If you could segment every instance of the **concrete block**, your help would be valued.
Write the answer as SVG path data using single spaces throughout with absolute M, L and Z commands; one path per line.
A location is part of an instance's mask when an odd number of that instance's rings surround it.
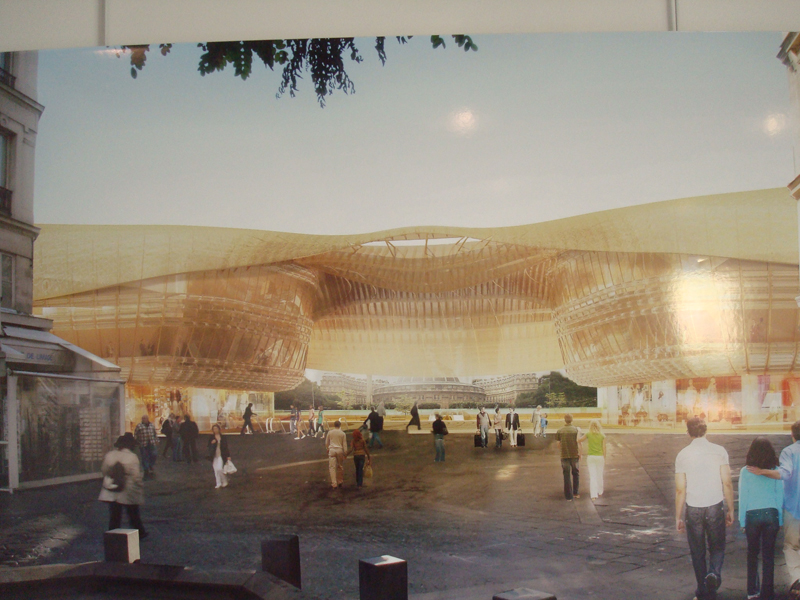
M 555 595 L 527 588 L 520 588 L 504 592 L 494 595 L 492 600 L 557 600 Z
M 408 580 L 407 561 L 387 555 L 359 560 L 359 578 L 360 600 L 408 600 Z
M 104 546 L 105 560 L 108 562 L 116 562 L 131 563 L 140 560 L 139 533 L 137 529 L 115 529 L 104 532 Z
M 282 580 L 296 587 L 301 590 L 301 571 L 299 547 L 299 539 L 297 535 L 277 535 L 262 541 L 261 545 L 262 555 L 262 571 L 269 573 Z

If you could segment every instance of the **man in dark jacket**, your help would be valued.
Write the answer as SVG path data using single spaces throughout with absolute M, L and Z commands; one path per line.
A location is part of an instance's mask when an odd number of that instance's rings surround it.
M 196 440 L 199 435 L 199 430 L 196 423 L 192 421 L 190 415 L 186 413 L 184 422 L 181 424 L 179 434 L 181 438 L 187 464 L 199 461 L 196 445 Z
M 417 402 L 415 402 L 410 412 L 411 416 L 411 420 L 406 427 L 406 431 L 411 425 L 417 425 L 419 431 L 421 428 L 421 424 Z
M 520 423 L 519 416 L 512 407 L 506 416 L 505 423 L 506 429 L 509 433 L 511 447 L 517 447 L 517 434 L 520 427 Z
M 377 442 L 382 449 L 383 445 L 380 435 L 383 427 L 383 417 L 378 414 L 374 407 L 373 407 L 364 424 L 368 424 L 371 435 L 372 435 L 369 446 L 372 449 Z

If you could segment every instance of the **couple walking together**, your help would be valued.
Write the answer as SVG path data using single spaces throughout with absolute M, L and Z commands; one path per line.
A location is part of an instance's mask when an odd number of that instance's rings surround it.
M 752 442 L 739 478 L 739 525 L 744 529 L 747 540 L 747 599 L 773 600 L 775 596 L 774 583 L 774 549 L 779 530 L 783 526 L 784 538 L 783 551 L 791 582 L 787 596 L 792 600 L 800 599 L 800 441 L 800 420 L 791 426 L 793 444 L 782 450 L 779 460 L 769 440 L 760 436 Z M 706 440 L 707 425 L 700 417 L 687 420 L 687 433 L 693 441 L 677 455 L 675 468 L 676 490 L 676 530 L 686 532 L 696 579 L 696 600 L 715 600 L 722 580 L 721 574 L 726 546 L 726 527 L 734 523 L 733 485 L 727 450 Z M 761 572 L 759 577 L 759 555 L 761 559 Z
M 580 498 L 579 489 L 579 469 L 581 450 L 581 445 L 585 440 L 588 446 L 587 463 L 590 485 L 590 496 L 593 501 L 604 494 L 604 469 L 606 450 L 606 439 L 601 427 L 599 420 L 591 420 L 588 434 L 582 434 L 580 430 L 572 424 L 573 418 L 571 414 L 565 414 L 564 419 L 566 424 L 556 433 L 556 439 L 560 446 L 565 499 L 569 500 Z
M 334 424 L 334 428 L 329 431 L 325 439 L 325 445 L 328 456 L 331 487 L 338 488 L 344 486 L 344 463 L 346 456 L 352 453 L 354 458 L 357 488 L 362 488 L 366 467 L 371 468 L 371 457 L 367 444 L 359 430 L 354 430 L 352 434 L 352 447 L 348 450 L 347 434 L 341 430 L 341 422 L 337 420 Z

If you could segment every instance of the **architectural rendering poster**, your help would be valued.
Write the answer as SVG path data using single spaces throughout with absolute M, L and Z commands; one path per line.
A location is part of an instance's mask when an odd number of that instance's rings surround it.
M 5 363 L 0 399 L 0 489 L 24 493 L 0 496 L 0 567 L 63 562 L 86 570 L 48 566 L 51 587 L 65 573 L 100 573 L 89 563 L 103 559 L 103 532 L 126 525 L 125 546 L 143 565 L 104 565 L 103 574 L 131 569 L 171 578 L 157 596 L 189 581 L 201 586 L 229 570 L 225 580 L 275 592 L 277 584 L 259 571 L 269 560 L 269 535 L 298 534 L 304 596 L 342 599 L 359 595 L 358 566 L 407 569 L 408 580 L 392 587 L 418 600 L 490 598 L 512 588 L 536 589 L 562 598 L 692 598 L 720 585 L 720 598 L 771 596 L 745 580 L 747 513 L 734 523 L 734 486 L 775 465 L 763 436 L 781 453 L 800 414 L 798 275 L 798 35 L 774 33 L 673 33 L 464 36 L 238 42 L 0 54 L 0 209 L 3 240 L 0 336 Z M 693 569 L 686 534 L 707 522 L 715 531 L 711 564 Z M 710 469 L 681 478 L 683 449 L 714 454 Z M 775 571 L 780 595 L 798 578 L 779 564 Z M 715 485 L 703 502 L 695 505 L 699 480 Z M 777 532 L 778 510 L 760 516 Z M 682 518 L 686 486 L 693 513 Z M 721 581 L 722 541 L 728 541 Z

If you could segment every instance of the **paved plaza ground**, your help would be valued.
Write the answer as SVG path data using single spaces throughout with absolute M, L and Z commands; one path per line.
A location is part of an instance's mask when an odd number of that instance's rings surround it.
M 231 452 L 239 470 L 227 489 L 215 490 L 213 473 L 207 460 L 191 466 L 159 459 L 157 480 L 146 482 L 147 501 L 141 512 L 151 537 L 142 542 L 142 562 L 183 565 L 220 570 L 259 570 L 261 538 L 270 533 L 297 533 L 300 537 L 304 589 L 321 598 L 358 598 L 358 559 L 387 553 L 408 560 L 411 597 L 420 600 L 489 600 L 494 593 L 517 587 L 530 587 L 556 594 L 559 600 L 590 598 L 613 600 L 646 598 L 683 600 L 693 598 L 693 575 L 685 536 L 674 531 L 674 458 L 690 438 L 681 434 L 609 434 L 605 495 L 599 504 L 588 499 L 588 471 L 582 468 L 581 500 L 564 501 L 557 444 L 536 444 L 514 450 L 505 445 L 502 451 L 474 449 L 471 435 L 451 435 L 447 440 L 447 462 L 434 464 L 432 436 L 385 431 L 385 449 L 375 451 L 373 484 L 359 491 L 355 486 L 352 460 L 346 463 L 346 488 L 330 489 L 322 439 L 294 440 L 288 435 L 229 436 Z M 0 568 L 49 563 L 75 563 L 102 559 L 102 534 L 107 522 L 107 507 L 96 501 L 99 481 L 0 495 Z M 738 527 L 730 527 L 720 598 L 745 599 L 746 542 Z M 709 435 L 709 439 L 727 448 L 736 477 L 754 435 Z M 776 581 L 782 597 L 788 581 L 780 549 L 777 553 Z M 788 435 L 769 435 L 778 451 L 792 441 Z

